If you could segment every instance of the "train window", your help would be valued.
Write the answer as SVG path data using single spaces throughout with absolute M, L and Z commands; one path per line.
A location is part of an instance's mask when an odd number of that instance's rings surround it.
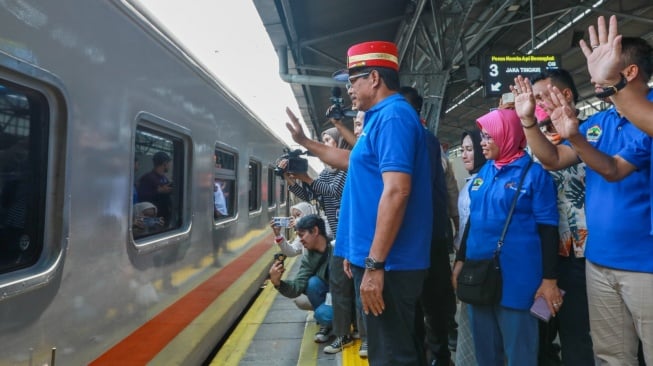
M 132 229 L 134 238 L 141 238 L 177 229 L 181 227 L 183 221 L 184 163 L 184 144 L 181 138 L 143 126 L 139 126 L 136 131 L 135 148 L 135 158 L 138 163 L 135 167 L 135 177 L 139 177 L 135 183 L 136 192 L 134 196 L 133 221 Z
M 276 204 L 276 188 L 277 190 L 276 181 L 276 177 L 274 171 L 274 166 L 268 166 L 267 173 L 268 171 L 268 183 L 267 188 L 268 208 L 273 208 Z
M 283 179 L 279 179 L 279 188 L 278 186 L 279 192 L 279 203 L 282 205 L 286 203 L 287 196 L 286 195 L 286 191 L 285 180 Z
M 236 155 L 230 152 L 216 146 L 214 155 L 215 167 L 213 194 L 214 204 L 214 220 L 222 220 L 236 216 L 236 176 Z
M 0 274 L 29 266 L 36 263 L 43 249 L 43 231 L 45 215 L 45 197 L 49 127 L 49 108 L 47 100 L 41 93 L 4 81 L 0 80 L 0 245 Z
M 250 212 L 258 210 L 260 207 L 260 184 L 261 164 L 255 161 L 250 160 L 249 165 L 249 193 L 248 206 Z

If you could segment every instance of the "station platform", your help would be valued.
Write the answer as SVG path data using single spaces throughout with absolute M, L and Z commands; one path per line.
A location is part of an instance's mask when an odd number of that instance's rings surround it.
M 233 365 L 256 366 L 292 366 L 296 365 L 307 366 L 364 366 L 368 365 L 367 359 L 359 357 L 360 340 L 355 340 L 354 345 L 346 348 L 338 354 L 326 354 L 322 350 L 336 338 L 331 336 L 330 341 L 325 343 L 315 343 L 313 339 L 318 327 L 314 320 L 312 311 L 301 310 L 295 305 L 294 301 L 279 294 L 268 281 L 258 297 L 210 363 L 211 366 L 229 366 Z M 283 278 L 292 278 L 299 267 L 300 262 L 299 257 L 294 257 L 287 260 L 286 267 L 290 269 Z

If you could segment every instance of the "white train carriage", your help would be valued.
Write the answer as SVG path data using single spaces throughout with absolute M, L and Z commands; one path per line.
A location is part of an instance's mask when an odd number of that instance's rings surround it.
M 53 1 L 0 1 L 0 286 L 0 365 L 43 365 L 55 361 L 62 365 L 167 363 L 196 364 L 204 359 L 255 293 L 267 272 L 261 265 L 255 269 L 253 282 L 230 292 L 231 308 L 219 317 L 206 317 L 212 303 L 222 300 L 209 289 L 204 308 L 173 313 L 171 307 L 197 304 L 197 289 L 210 281 L 219 282 L 228 290 L 269 247 L 267 223 L 286 209 L 283 181 L 274 175 L 271 167 L 285 145 L 260 120 L 149 17 L 129 1 Z M 158 212 L 135 209 L 139 194 L 138 179 L 152 170 L 152 157 L 160 151 L 170 157 L 165 176 L 172 184 L 166 198 L 153 204 Z M 207 330 L 198 333 L 190 346 L 164 354 L 176 337 L 203 322 Z M 236 278 L 216 278 L 228 265 L 244 258 L 243 253 L 256 257 L 232 270 Z M 224 194 L 224 206 L 217 210 L 215 200 L 218 189 Z M 154 227 L 145 225 L 144 215 L 155 217 Z M 253 252 L 258 242 L 268 247 Z

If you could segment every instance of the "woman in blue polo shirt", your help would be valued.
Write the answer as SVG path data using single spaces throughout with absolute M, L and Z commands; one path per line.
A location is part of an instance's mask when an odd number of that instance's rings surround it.
M 525 153 L 526 139 L 519 119 L 513 109 L 499 109 L 484 115 L 476 121 L 481 131 L 483 154 L 488 161 L 471 183 L 469 190 L 471 205 L 468 237 L 466 243 L 466 259 L 490 259 L 496 248 L 515 194 L 519 194 L 517 202 L 500 254 L 503 282 L 502 300 L 496 305 L 469 305 L 469 312 L 478 365 L 503 366 L 506 359 L 509 365 L 536 366 L 538 349 L 538 321 L 529 311 L 535 298 L 541 295 L 545 298 L 552 313 L 556 313 L 563 299 L 556 284 L 555 273 L 558 237 L 558 214 L 556 204 L 556 192 L 552 178 L 539 164 L 530 164 L 530 157 Z M 520 191 L 516 192 L 521 176 L 528 168 Z

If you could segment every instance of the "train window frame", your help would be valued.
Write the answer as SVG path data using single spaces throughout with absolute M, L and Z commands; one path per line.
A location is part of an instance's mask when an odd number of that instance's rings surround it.
M 42 101 L 44 105 L 40 109 L 42 114 L 41 121 L 46 126 L 45 131 L 41 132 L 42 148 L 38 157 L 43 163 L 37 173 L 39 196 L 35 205 L 40 216 L 30 223 L 37 225 L 36 234 L 40 247 L 36 260 L 25 266 L 16 267 L 0 274 L 0 302 L 33 291 L 46 305 L 50 295 L 45 295 L 52 286 L 57 286 L 60 280 L 70 231 L 70 199 L 69 174 L 66 157 L 70 155 L 68 142 L 72 138 L 69 127 L 67 102 L 69 97 L 63 82 L 51 73 L 0 51 L 0 81 L 22 91 L 28 92 Z M 44 295 L 38 295 L 44 290 Z
M 218 179 L 227 182 L 231 182 L 231 184 L 227 185 L 226 202 L 228 214 L 227 216 L 216 218 L 214 213 L 214 225 L 223 226 L 237 220 L 239 212 L 238 185 L 238 179 L 239 155 L 238 150 L 222 142 L 216 141 L 214 147 L 213 183 L 214 185 Z M 218 152 L 227 157 L 231 157 L 232 161 L 224 166 L 218 157 Z
M 285 179 L 278 179 L 277 181 L 277 185 L 276 189 L 278 190 L 278 198 L 277 200 L 279 208 L 285 208 L 287 205 L 289 192 L 287 186 Z
M 271 211 L 277 208 L 278 204 L 277 199 L 278 195 L 277 192 L 277 188 L 278 184 L 277 183 L 278 177 L 275 173 L 274 168 L 275 170 L 275 165 L 268 165 L 267 170 L 267 179 L 268 177 L 267 186 L 267 202 L 268 210 Z
M 262 210 L 261 189 L 262 165 L 261 161 L 251 157 L 248 161 L 248 211 L 250 215 L 254 215 L 260 213 Z M 256 177 L 255 182 L 252 182 L 252 171 Z M 254 189 L 251 188 L 255 185 Z M 251 169 L 253 165 L 254 169 Z
M 128 219 L 128 236 L 132 246 L 138 254 L 150 253 L 190 239 L 190 229 L 192 225 L 192 202 L 189 190 L 194 184 L 193 178 L 190 173 L 193 160 L 193 143 L 191 131 L 185 127 L 148 112 L 139 112 L 134 119 L 131 144 L 132 152 L 131 157 L 136 156 L 136 137 L 140 127 L 155 135 L 160 134 L 178 141 L 179 147 L 172 156 L 174 188 L 179 196 L 178 224 L 174 228 L 154 234 L 135 238 L 133 232 L 131 219 L 134 215 L 133 196 L 134 184 L 131 184 L 131 189 Z M 141 176 L 136 176 L 132 165 L 130 176 L 135 183 Z M 132 164 L 135 160 L 131 158 Z

